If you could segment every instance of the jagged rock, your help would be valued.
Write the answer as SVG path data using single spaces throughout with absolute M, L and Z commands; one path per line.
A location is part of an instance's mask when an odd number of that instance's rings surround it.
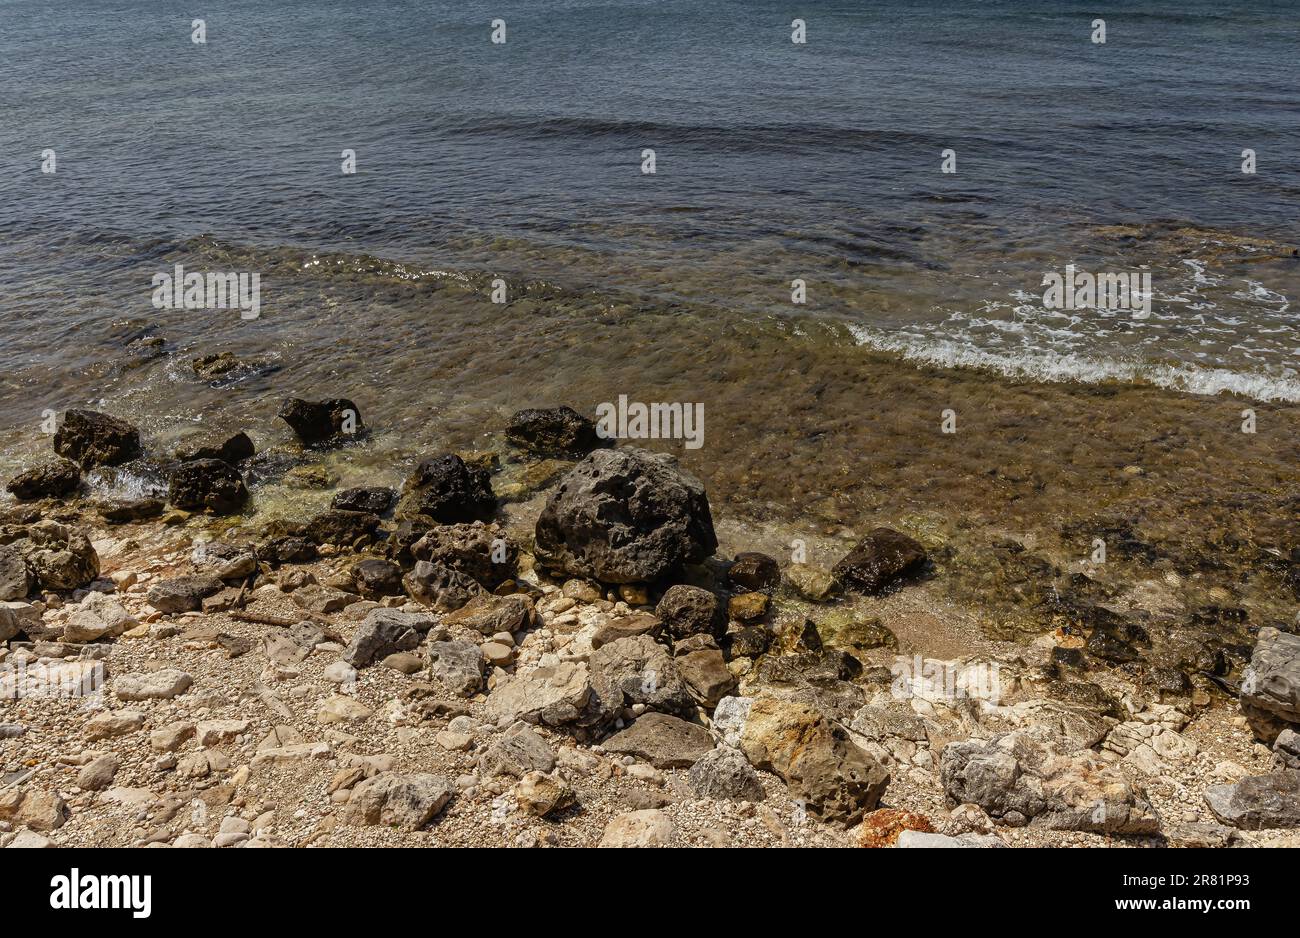
M 1274 743 L 1273 749 L 1276 761 L 1282 769 L 1300 770 L 1300 733 L 1290 729 L 1286 729 L 1279 734 Z
M 106 523 L 119 524 L 151 519 L 162 515 L 166 508 L 165 499 L 146 496 L 140 497 L 115 498 L 95 503 L 95 508 Z
M 694 699 L 707 709 L 715 707 L 718 701 L 734 692 L 736 687 L 736 679 L 727 667 L 725 658 L 721 650 L 704 648 L 675 656 L 674 662 L 679 672 L 685 680 Z
M 713 749 L 713 739 L 706 728 L 675 717 L 660 713 L 648 712 L 637 719 L 632 725 L 604 741 L 603 746 L 607 752 L 635 756 L 648 761 L 657 768 L 678 768 L 689 767 Z
M 36 584 L 32 573 L 22 555 L 10 545 L 0 545 L 0 601 L 24 600 Z
M 308 445 L 319 445 L 359 434 L 364 428 L 359 410 L 350 399 L 330 399 L 312 402 L 300 399 L 291 398 L 284 401 L 277 416 L 287 423 L 301 442 Z
M 417 559 L 443 565 L 471 577 L 489 589 L 516 575 L 518 549 L 499 525 L 479 521 L 468 524 L 439 525 L 430 530 L 410 547 L 410 554 Z
M 477 644 L 465 641 L 444 641 L 430 643 L 427 648 L 429 662 L 428 669 L 431 678 L 439 683 L 451 693 L 461 697 L 469 697 L 478 692 L 483 682 L 483 655 Z
M 405 775 L 382 773 L 356 784 L 341 814 L 347 822 L 358 825 L 383 825 L 410 832 L 419 830 L 443 810 L 455 792 L 455 787 L 443 777 L 425 773 Z
M 531 771 L 550 772 L 555 766 L 555 754 L 543 738 L 530 728 L 517 724 L 491 743 L 478 760 L 478 771 L 481 778 L 489 778 L 502 775 L 521 777 Z
M 1211 786 L 1204 791 L 1205 802 L 1219 822 L 1241 829 L 1253 830 L 1300 827 L 1300 772 L 1284 771 L 1258 776 L 1249 777 L 1231 785 Z
M 649 583 L 659 581 L 685 564 L 702 561 L 715 551 L 717 544 L 703 483 L 679 467 L 671 456 L 630 448 L 594 451 L 566 475 L 548 501 L 536 524 L 536 555 L 543 566 L 609 583 Z
M 19 634 L 38 630 L 42 622 L 41 612 L 34 606 L 25 602 L 11 601 L 0 602 L 0 642 L 9 641 Z
M 404 588 L 414 599 L 438 611 L 449 612 L 459 609 L 476 597 L 485 595 L 485 591 L 479 583 L 466 575 L 439 564 L 419 560 L 403 580 Z
M 690 715 L 695 711 L 695 702 L 669 651 L 646 635 L 616 640 L 603 646 L 593 652 L 589 658 L 592 686 L 602 710 L 611 713 L 639 704 L 660 712 Z
M 316 544 L 353 545 L 358 541 L 372 536 L 382 521 L 376 514 L 340 509 L 330 509 L 317 515 L 308 522 L 302 532 L 306 538 Z
M 841 585 L 869 594 L 877 594 L 902 579 L 915 574 L 923 568 L 927 558 L 924 548 L 912 538 L 888 528 L 881 527 L 871 531 L 832 569 L 833 576 Z
M 229 514 L 239 511 L 248 500 L 248 492 L 240 473 L 227 463 L 216 459 L 202 459 L 178 465 L 172 472 L 169 481 L 168 500 L 175 507 L 191 511 L 208 510 L 215 514 Z
M 141 452 L 139 434 L 135 427 L 123 420 L 101 413 L 88 410 L 75 409 L 67 411 L 54 436 L 54 448 L 56 453 L 77 463 L 84 468 L 102 465 L 119 465 L 137 457 Z
M 1270 744 L 1284 728 L 1300 726 L 1300 635 L 1281 632 L 1273 627 L 1261 628 L 1249 667 L 1243 673 L 1240 697 L 1241 707 L 1257 737 Z
M 496 498 L 492 491 L 488 471 L 467 466 L 459 455 L 447 454 L 421 461 L 407 482 L 397 510 L 400 517 L 409 519 L 426 518 L 440 524 L 453 524 L 491 520 L 496 510 Z
M 526 409 L 515 413 L 510 419 L 506 432 L 507 441 L 535 456 L 554 457 L 580 457 L 605 444 L 597 435 L 595 423 L 566 406 L 545 409 Z
M 255 447 L 249 436 L 243 430 L 232 434 L 196 434 L 183 440 L 173 455 L 177 462 L 183 463 L 209 459 L 222 461 L 233 466 L 246 459 L 252 458 L 255 454 Z
M 316 545 L 305 538 L 293 534 L 274 538 L 258 547 L 257 553 L 259 557 L 274 565 L 309 563 L 317 558 L 318 554 Z
M 222 590 L 225 586 L 218 577 L 207 575 L 190 575 L 158 581 L 150 587 L 146 595 L 149 603 L 162 613 L 176 613 L 201 610 L 203 599 Z
M 1066 830 L 1138 834 L 1158 832 L 1161 820 L 1142 791 L 1088 750 L 1069 752 L 1065 742 L 1042 730 L 1031 729 L 998 735 L 987 741 L 972 740 L 951 743 L 942 750 L 940 769 L 945 790 L 954 803 L 976 803 L 995 819 L 1010 826 L 1030 826 Z
M 10 788 L 0 790 L 0 821 L 26 826 L 34 831 L 47 832 L 60 828 L 67 820 L 70 813 L 64 799 L 56 793 L 26 788 Z
M 331 508 L 343 510 L 355 511 L 381 515 L 391 507 L 397 496 L 395 489 L 385 487 L 353 487 L 338 492 L 331 501 Z
M 489 718 L 497 722 L 505 718 L 555 726 L 588 722 L 591 716 L 592 688 L 587 664 L 576 661 L 563 661 L 520 671 L 496 687 L 488 698 L 486 709 Z
M 354 583 L 361 595 L 370 598 L 403 595 L 403 574 L 400 566 L 390 561 L 378 559 L 367 559 L 354 566 L 352 572 Z
M 445 625 L 473 629 L 486 636 L 490 636 L 505 632 L 514 633 L 530 627 L 534 618 L 534 608 L 532 602 L 527 596 L 513 594 L 502 597 L 487 595 L 478 596 L 459 609 L 448 614 L 444 619 Z
M 212 574 L 222 581 L 243 580 L 257 571 L 257 556 L 255 551 L 249 547 L 221 541 L 212 541 L 201 545 L 201 549 L 196 550 L 196 562 L 205 568 L 210 568 Z
M 105 594 L 94 592 L 87 595 L 67 619 L 62 636 L 63 641 L 76 643 L 93 642 L 106 637 L 115 637 L 138 625 L 138 621 L 115 599 Z
M 655 610 L 655 614 L 663 624 L 665 630 L 673 639 L 681 639 L 692 635 L 705 634 L 719 637 L 725 633 L 727 620 L 725 605 L 716 595 L 701 587 L 679 584 L 671 587 L 665 592 Z
M 894 808 L 884 808 L 873 811 L 865 816 L 857 832 L 858 843 L 861 848 L 875 849 L 895 846 L 902 834 L 909 831 L 925 833 L 933 833 L 933 827 L 929 819 L 925 815 Z
M 370 610 L 361 622 L 343 656 L 343 660 L 355 668 L 364 667 L 393 653 L 411 650 L 418 647 L 421 635 L 436 624 L 436 620 L 426 615 L 384 608 Z
M 549 775 L 540 771 L 531 771 L 522 776 L 514 791 L 517 805 L 523 813 L 536 817 L 546 817 L 557 811 L 574 804 L 575 798 L 575 791 L 557 775 Z
M 314 583 L 309 583 L 293 591 L 291 597 L 295 604 L 309 612 L 321 614 L 331 614 L 339 612 L 361 599 L 358 595 L 336 588 Z
M 185 692 L 193 683 L 192 677 L 187 673 L 174 669 L 163 669 L 158 671 L 129 673 L 116 678 L 113 683 L 113 690 L 118 699 L 125 701 L 134 701 L 156 699 L 170 700 Z
M 724 646 L 731 658 L 738 658 L 742 657 L 757 658 L 766 652 L 772 641 L 772 634 L 765 628 L 758 626 L 752 626 L 743 628 L 724 636 Z
M 590 639 L 593 650 L 622 638 L 635 637 L 641 635 L 649 635 L 653 637 L 659 633 L 662 625 L 655 616 L 646 614 L 639 614 L 607 620 Z
M 5 487 L 17 499 L 21 501 L 60 497 L 74 492 L 80 484 L 80 468 L 76 463 L 66 459 L 55 459 L 37 465 L 24 471 L 10 480 Z
M 765 800 L 766 796 L 758 776 L 741 751 L 724 744 L 700 757 L 690 769 L 689 782 L 696 795 L 705 799 L 755 802 Z
M 727 573 L 727 577 L 732 586 L 739 591 L 762 592 L 769 593 L 779 585 L 781 575 L 778 563 L 773 557 L 757 552 L 744 552 L 737 554 Z
M 12 542 L 12 548 L 21 555 L 40 587 L 49 590 L 69 590 L 83 587 L 98 577 L 100 570 L 99 558 L 87 536 L 79 530 L 48 520 L 42 520 L 26 527 L 21 538 Z

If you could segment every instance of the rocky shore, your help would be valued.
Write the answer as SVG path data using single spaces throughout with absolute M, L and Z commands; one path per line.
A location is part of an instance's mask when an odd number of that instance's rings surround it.
M 1170 629 L 1165 589 L 1144 580 L 1123 593 L 1043 564 L 1011 541 L 989 546 L 1006 576 L 982 583 L 935 532 L 867 521 L 844 554 L 825 566 L 754 549 L 723 550 L 705 485 L 670 456 L 599 439 L 589 418 L 567 408 L 521 410 L 508 422 L 500 451 L 430 453 L 398 488 L 374 485 L 332 490 L 329 506 L 295 522 L 256 513 L 258 484 L 293 474 L 328 491 L 317 455 L 366 442 L 367 426 L 353 400 L 285 401 L 278 416 L 299 441 L 295 451 L 257 452 L 248 432 L 193 438 L 160 453 L 126 420 L 93 411 L 68 410 L 53 437 L 53 454 L 9 480 L 0 537 L 0 846 L 832 846 L 903 847 L 1300 845 L 1300 637 L 1285 619 L 1251 629 L 1226 606 Z M 120 470 L 146 482 L 132 496 L 95 497 L 86 479 Z M 1300 586 L 1300 557 L 1269 556 L 1271 581 Z M 1023 613 L 1003 630 L 970 625 L 971 615 Z M 952 605 L 986 590 L 986 608 Z

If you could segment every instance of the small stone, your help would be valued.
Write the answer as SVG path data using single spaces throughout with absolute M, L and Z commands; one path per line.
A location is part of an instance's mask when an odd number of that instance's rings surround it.
M 193 683 L 192 677 L 187 673 L 174 669 L 164 669 L 154 672 L 138 672 L 120 676 L 113 683 L 113 691 L 120 700 L 133 701 L 155 699 L 171 699 L 185 692 Z
M 647 809 L 618 815 L 609 822 L 602 836 L 599 846 L 603 848 L 658 847 L 668 846 L 674 834 L 674 828 L 669 816 L 659 809 Z

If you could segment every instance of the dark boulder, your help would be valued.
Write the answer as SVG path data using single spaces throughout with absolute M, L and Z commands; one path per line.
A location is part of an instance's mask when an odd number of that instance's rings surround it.
M 380 524 L 380 517 L 367 512 L 338 509 L 329 509 L 317 515 L 308 522 L 303 530 L 303 535 L 315 544 L 351 545 L 374 534 Z
M 84 468 L 101 465 L 119 465 L 140 456 L 141 448 L 138 430 L 126 421 L 95 411 L 75 409 L 67 411 L 54 437 L 54 449 L 58 454 L 76 462 Z
M 314 401 L 291 398 L 284 401 L 277 416 L 287 423 L 301 442 L 308 445 L 318 445 L 358 434 L 364 429 L 359 409 L 350 399 L 333 399 Z
M 168 500 L 175 507 L 187 510 L 208 510 L 216 514 L 229 514 L 239 511 L 248 500 L 248 492 L 240 473 L 227 463 L 216 459 L 204 459 L 181 464 L 173 470 L 169 482 Z
M 35 466 L 17 475 L 8 482 L 6 488 L 17 500 L 24 501 L 63 496 L 75 492 L 80 483 L 80 470 L 77 464 L 68 459 L 55 459 Z
M 410 548 L 411 554 L 417 559 L 441 564 L 468 575 L 489 589 L 516 575 L 518 549 L 498 525 L 475 522 L 471 524 L 445 525 L 434 527 Z
M 717 543 L 704 486 L 697 478 L 679 467 L 674 457 L 632 448 L 596 450 L 565 476 L 541 513 L 536 526 L 536 554 L 544 567 L 573 575 L 593 578 L 606 583 L 649 583 L 662 580 L 686 564 L 702 561 L 716 551 Z
M 664 630 L 674 639 L 682 639 L 693 635 L 706 634 L 719 638 L 725 633 L 727 622 L 726 606 L 716 595 L 701 587 L 679 584 L 671 587 L 665 592 L 655 610 L 655 614 L 663 624 Z
M 112 524 L 118 524 L 155 518 L 163 514 L 166 504 L 164 499 L 146 496 L 114 499 L 97 503 L 96 508 L 105 522 Z
M 331 502 L 331 508 L 367 512 L 378 515 L 383 514 L 392 506 L 397 494 L 393 489 L 386 487 L 353 487 L 337 492 Z
M 737 591 L 770 592 L 780 583 L 780 571 L 778 563 L 773 557 L 757 552 L 743 552 L 737 555 L 727 573 L 728 581 Z
M 492 491 L 488 472 L 483 469 L 470 467 L 457 455 L 447 454 L 422 461 L 407 482 L 398 512 L 404 518 L 426 518 L 441 524 L 455 524 L 491 520 L 495 513 L 497 501 Z
M 182 440 L 173 457 L 179 462 L 189 462 L 206 459 L 215 459 L 234 465 L 255 455 L 255 447 L 250 437 L 242 431 L 231 434 L 196 434 L 190 438 Z
M 833 577 L 843 586 L 868 594 L 878 594 L 902 579 L 920 573 L 928 558 L 924 549 L 916 540 L 889 528 L 880 527 L 869 532 L 833 569 Z
M 460 608 L 476 597 L 486 595 L 486 591 L 473 578 L 440 564 L 419 561 L 403 579 L 406 590 L 415 600 L 438 611 L 449 612 Z
M 533 455 L 547 457 L 581 457 L 606 443 L 597 436 L 595 424 L 567 406 L 545 409 L 528 409 L 517 412 L 511 417 L 506 433 L 509 442 Z
M 226 586 L 218 577 L 207 575 L 190 575 L 158 581 L 150 587 L 146 595 L 148 602 L 159 611 L 167 614 L 201 610 L 203 599 L 221 591 Z
M 367 559 L 356 564 L 352 570 L 353 579 L 359 593 L 368 598 L 403 595 L 403 576 L 401 568 L 397 564 L 381 559 Z

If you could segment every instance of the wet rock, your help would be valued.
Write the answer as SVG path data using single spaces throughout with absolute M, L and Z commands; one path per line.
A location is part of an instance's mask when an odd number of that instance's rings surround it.
M 353 511 L 341 509 L 330 509 L 317 515 L 308 522 L 302 533 L 309 540 L 318 545 L 325 544 L 348 546 L 370 538 L 379 527 L 381 520 L 377 515 L 366 512 Z
M 1300 772 L 1285 771 L 1245 778 L 1233 785 L 1211 786 L 1204 791 L 1205 802 L 1219 822 L 1241 829 L 1253 830 L 1300 827 Z
M 291 398 L 284 401 L 277 416 L 288 424 L 301 443 L 312 446 L 336 442 L 359 434 L 364 428 L 359 410 L 350 399 L 330 399 L 319 401 L 313 401 Z
M 648 761 L 657 768 L 682 768 L 691 766 L 714 748 L 713 739 L 709 732 L 703 727 L 669 715 L 651 712 L 639 717 L 632 725 L 604 741 L 603 746 L 607 752 L 634 756 Z
M 604 829 L 599 848 L 643 848 L 668 846 L 676 831 L 669 816 L 660 809 L 644 809 L 615 816 Z
M 671 587 L 665 592 L 654 612 L 666 631 L 673 639 L 681 639 L 692 635 L 705 634 L 718 637 L 725 633 L 727 620 L 725 605 L 716 595 L 701 587 L 679 584 Z
M 748 592 L 732 596 L 727 602 L 727 614 L 730 618 L 743 622 L 750 622 L 762 619 L 767 613 L 770 601 L 767 594 L 759 592 Z
M 833 569 L 833 577 L 843 586 L 871 595 L 878 594 L 903 579 L 919 573 L 924 566 L 927 556 L 923 547 L 915 540 L 901 533 L 881 526 L 869 532 Z
M 356 784 L 341 814 L 344 820 L 355 825 L 382 825 L 409 832 L 418 831 L 442 811 L 455 793 L 455 787 L 443 777 L 424 773 L 405 775 L 382 773 Z
M 174 453 L 174 459 L 181 463 L 203 460 L 218 460 L 233 466 L 246 459 L 252 458 L 255 454 L 255 447 L 250 437 L 243 430 L 230 434 L 196 434 L 183 440 Z
M 489 778 L 502 775 L 521 777 L 532 771 L 550 772 L 555 766 L 555 755 L 544 739 L 533 730 L 521 724 L 517 724 L 492 742 L 478 760 L 478 771 L 481 778 Z
M 518 550 L 515 544 L 507 538 L 504 529 L 494 523 L 473 522 L 469 524 L 440 525 L 432 529 L 411 546 L 410 552 L 416 559 L 443 565 L 471 577 L 489 589 L 516 575 Z
M 443 686 L 448 692 L 461 697 L 471 697 L 481 689 L 483 682 L 483 656 L 477 644 L 465 641 L 443 641 L 430 643 L 427 648 L 429 662 L 428 667 L 430 678 Z
M 679 467 L 671 456 L 626 448 L 595 451 L 565 476 L 543 510 L 536 525 L 536 555 L 543 566 L 607 583 L 647 583 L 659 581 L 685 564 L 702 561 L 713 553 L 717 544 L 703 483 Z
M 76 490 L 80 484 L 80 468 L 76 463 L 66 459 L 56 459 L 41 463 L 26 470 L 14 477 L 7 483 L 6 488 L 17 500 L 24 501 L 46 498 L 55 498 L 70 494 Z
M 203 599 L 221 591 L 225 586 L 218 577 L 207 575 L 190 575 L 158 581 L 151 586 L 146 594 L 148 602 L 160 612 L 172 614 L 190 611 L 200 611 Z
M 4 602 L 24 599 L 36 584 L 35 579 L 22 555 L 16 550 L 8 545 L 0 545 L 0 602 Z
M 239 511 L 248 500 L 248 492 L 240 473 L 226 462 L 214 459 L 203 459 L 181 464 L 173 470 L 169 480 L 168 500 L 175 507 L 191 511 L 208 510 L 215 514 L 229 514 Z
M 1256 736 L 1262 740 L 1271 743 L 1283 729 L 1300 727 L 1300 635 L 1281 632 L 1274 628 L 1261 628 L 1250 664 L 1243 674 L 1240 697 L 1241 708 Z
M 440 564 L 419 561 L 403 579 L 404 586 L 409 595 L 420 603 L 438 611 L 449 612 L 459 609 L 476 597 L 485 595 L 486 591 L 479 583 L 466 575 Z
M 691 715 L 696 707 L 688 686 L 678 670 L 669 651 L 648 636 L 642 635 L 609 643 L 594 651 L 589 658 L 592 686 L 602 710 L 611 714 L 640 703 L 659 712 Z
M 295 535 L 285 535 L 273 538 L 258 547 L 258 556 L 275 566 L 290 564 L 310 563 L 318 557 L 317 545 L 303 537 Z
M 502 633 L 514 633 L 532 626 L 534 615 L 533 602 L 526 596 L 515 594 L 502 597 L 486 595 L 478 596 L 462 607 L 444 617 L 446 626 L 472 629 L 487 637 Z
M 496 510 L 496 498 L 492 491 L 488 471 L 467 466 L 459 455 L 447 454 L 422 461 L 407 482 L 397 510 L 400 517 L 410 519 L 425 518 L 441 524 L 454 524 L 491 520 Z
M 331 507 L 335 509 L 363 512 L 381 515 L 391 508 L 398 495 L 394 489 L 386 487 L 353 487 L 338 492 L 331 501 Z
M 44 520 L 26 527 L 21 538 L 12 542 L 12 547 L 20 554 L 42 588 L 49 590 L 69 590 L 83 587 L 98 577 L 100 569 L 99 559 L 88 537 L 81 531 L 52 521 Z
M 383 608 L 371 610 L 361 622 L 343 656 L 343 660 L 353 667 L 360 668 L 397 652 L 409 651 L 419 646 L 421 634 L 436 624 L 436 620 L 426 615 Z
M 188 690 L 193 683 L 192 677 L 185 672 L 175 669 L 163 669 L 153 672 L 138 672 L 121 675 L 113 681 L 113 690 L 118 699 L 125 701 L 134 701 L 158 699 L 167 700 L 173 699 Z
M 54 437 L 54 450 L 60 455 L 77 463 L 84 468 L 102 465 L 119 465 L 138 457 L 141 451 L 139 433 L 135 427 L 123 420 L 95 411 L 76 409 L 67 411 Z
M 825 602 L 831 599 L 837 590 L 838 586 L 832 574 L 818 567 L 805 564 L 791 564 L 786 571 L 786 577 L 797 594 L 803 598 L 813 602 Z
M 390 561 L 378 559 L 367 559 L 356 564 L 352 570 L 353 581 L 362 596 L 373 599 L 385 596 L 397 596 L 403 594 L 403 574 L 400 566 Z
M 690 785 L 697 796 L 704 799 L 755 802 L 765 800 L 765 794 L 758 775 L 740 750 L 723 745 L 702 755 L 691 768 L 689 775 Z
M 567 406 L 545 409 L 525 409 L 511 416 L 506 432 L 507 441 L 535 456 L 579 458 L 607 443 L 597 436 L 595 424 Z
M 551 775 L 538 771 L 533 771 L 525 774 L 516 786 L 514 792 L 517 806 L 525 814 L 535 817 L 546 817 L 573 804 L 575 800 L 575 791 L 557 775 Z
M 766 652 L 772 641 L 772 635 L 765 627 L 751 626 L 736 631 L 724 636 L 724 647 L 731 658 L 738 658 L 742 657 L 757 658 Z
M 778 563 L 773 557 L 757 552 L 743 552 L 736 555 L 733 564 L 728 568 L 727 577 L 732 587 L 738 591 L 763 592 L 771 593 L 779 584 L 781 575 Z

